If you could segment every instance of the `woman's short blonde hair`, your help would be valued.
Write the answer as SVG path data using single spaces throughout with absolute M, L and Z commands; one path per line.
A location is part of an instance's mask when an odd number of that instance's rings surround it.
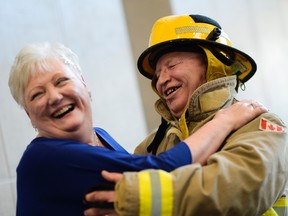
M 51 72 L 53 69 L 49 61 L 54 60 L 58 61 L 66 67 L 69 67 L 79 78 L 83 77 L 79 63 L 78 56 L 71 50 L 63 45 L 64 44 L 56 43 L 42 42 L 44 43 L 37 43 L 29 44 L 20 50 L 16 56 L 13 64 L 11 68 L 10 73 L 8 84 L 12 95 L 16 102 L 23 108 L 25 107 L 24 100 L 24 95 L 25 89 L 30 77 L 37 72 Z

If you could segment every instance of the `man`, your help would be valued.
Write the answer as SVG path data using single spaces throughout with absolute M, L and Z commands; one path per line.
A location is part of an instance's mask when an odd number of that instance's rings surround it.
M 282 121 L 275 115 L 271 113 L 265 113 L 229 135 L 223 144 L 221 149 L 210 157 L 204 165 L 197 163 L 179 168 L 170 173 L 159 170 L 148 170 L 140 172 L 127 172 L 122 176 L 103 174 L 109 180 L 116 181 L 120 179 L 116 187 L 115 209 L 121 215 L 242 215 L 284 215 L 286 202 L 285 197 L 281 197 L 285 190 L 288 174 L 287 161 L 288 157 L 287 140 L 287 129 Z M 140 56 L 138 60 L 138 69 L 146 77 L 152 80 L 152 87 L 160 97 L 155 106 L 162 118 L 162 123 L 157 131 L 149 135 L 135 150 L 135 154 L 158 154 L 170 148 L 213 118 L 215 112 L 234 103 L 237 90 L 256 73 L 256 64 L 250 56 L 232 47 L 228 37 L 217 22 L 207 17 L 199 15 L 181 15 L 164 17 L 156 21 L 152 29 L 149 46 Z M 85 196 L 90 201 L 108 201 L 115 200 L 105 193 L 96 193 Z M 95 209 L 89 209 L 85 215 L 92 215 L 103 211 Z M 270 208 L 276 202 L 274 209 Z

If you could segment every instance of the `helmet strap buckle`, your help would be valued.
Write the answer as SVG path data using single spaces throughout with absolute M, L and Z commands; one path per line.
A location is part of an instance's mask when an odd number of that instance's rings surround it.
M 221 29 L 217 27 L 215 27 L 209 34 L 206 39 L 206 40 L 215 41 L 220 37 L 221 33 Z

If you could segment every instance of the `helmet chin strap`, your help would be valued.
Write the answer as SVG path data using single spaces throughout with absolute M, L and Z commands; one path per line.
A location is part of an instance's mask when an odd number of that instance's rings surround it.
M 158 148 L 165 135 L 166 131 L 169 126 L 168 122 L 162 117 L 161 120 L 161 124 L 158 129 L 154 138 L 150 144 L 147 148 L 148 153 L 149 152 L 152 152 L 153 155 L 156 155 L 157 151 Z
M 189 132 L 188 127 L 186 121 L 186 110 L 188 109 L 185 109 L 185 113 L 184 111 L 179 120 L 179 124 L 181 132 L 182 132 L 183 136 L 182 140 L 186 139 L 189 135 Z
M 154 138 L 150 144 L 147 148 L 147 151 L 152 153 L 152 154 L 156 155 L 157 151 L 158 148 L 165 135 L 166 131 L 169 126 L 169 124 L 162 116 L 161 120 L 161 124 L 158 129 Z M 182 133 L 182 138 L 178 137 L 182 140 L 186 139 L 189 135 L 189 132 L 188 127 L 186 122 L 186 118 L 185 116 L 187 109 L 185 109 L 179 120 L 180 130 Z

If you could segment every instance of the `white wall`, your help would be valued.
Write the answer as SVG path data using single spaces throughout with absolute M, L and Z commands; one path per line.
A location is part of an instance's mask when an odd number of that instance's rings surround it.
M 116 139 L 131 152 L 134 148 L 147 133 L 135 72 L 133 67 L 134 63 L 130 52 L 129 41 L 121 1 L 117 0 L 102 1 L 90 0 L 0 0 L 0 7 L 0 108 L 0 216 L 10 216 L 15 215 L 15 169 L 24 150 L 35 134 L 24 111 L 19 108 L 11 97 L 7 84 L 9 70 L 15 55 L 25 44 L 37 41 L 55 41 L 62 42 L 76 52 L 79 56 L 85 78 L 92 93 L 94 116 L 94 125 L 105 128 Z

